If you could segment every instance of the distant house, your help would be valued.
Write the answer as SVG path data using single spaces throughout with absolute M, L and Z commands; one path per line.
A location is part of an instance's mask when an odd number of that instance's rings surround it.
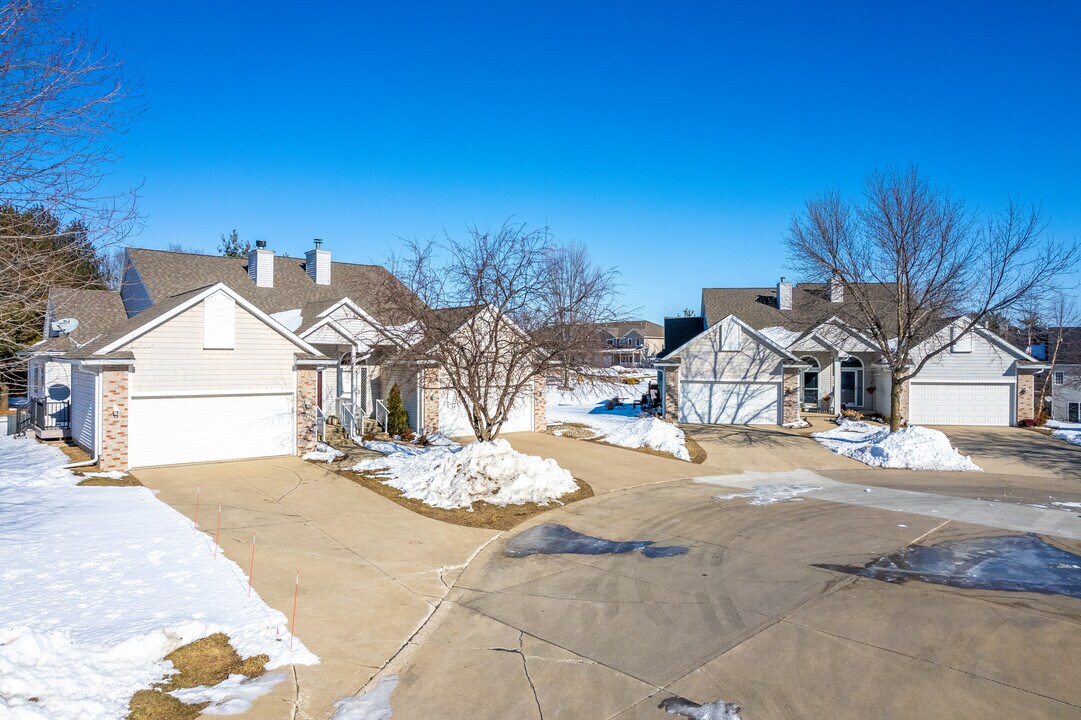
M 665 322 L 668 345 L 657 360 L 667 414 L 681 422 L 712 424 L 784 424 L 798 421 L 804 412 L 839 412 L 844 409 L 889 415 L 891 376 L 882 361 L 882 350 L 860 329 L 852 297 L 846 300 L 840 283 L 788 283 L 782 279 L 774 288 L 707 288 L 702 290 L 702 315 L 697 318 L 672 318 Z M 1011 425 L 1034 416 L 1034 374 L 1045 367 L 1035 358 L 982 327 L 954 339 L 966 325 L 967 318 L 943 319 L 931 335 L 914 349 L 912 362 L 940 347 L 948 346 L 902 388 L 902 419 L 908 423 L 932 425 Z M 870 302 L 891 302 L 885 287 L 869 285 L 864 288 Z
M 617 366 L 630 367 L 649 367 L 656 356 L 664 348 L 664 328 L 659 324 L 645 320 L 636 320 L 623 323 L 600 326 L 598 330 L 599 351 L 603 367 Z
M 1061 334 L 1061 342 L 1051 370 L 1050 397 L 1050 418 L 1057 421 L 1077 423 L 1081 421 L 1081 327 L 1048 328 L 1044 334 L 1043 341 L 1033 346 L 1033 355 L 1049 362 L 1053 359 L 1049 355 L 1052 351 L 1051 343 Z
M 120 292 L 54 290 L 50 295 L 43 341 L 27 349 L 33 432 L 41 437 L 70 437 L 108 469 L 299 454 L 312 450 L 326 418 L 335 417 L 352 432 L 361 431 L 365 418 L 383 419 L 391 386 L 399 385 L 411 428 L 418 432 L 469 433 L 468 413 L 422 356 L 404 354 L 394 332 L 394 312 L 378 299 L 386 283 L 396 282 L 382 266 L 332 262 L 330 251 L 317 246 L 302 258 L 279 257 L 262 243 L 244 259 L 138 249 L 127 250 Z M 544 379 L 540 377 L 518 397 L 503 432 L 531 430 L 546 423 Z M 446 320 L 463 324 L 486 308 L 448 308 Z

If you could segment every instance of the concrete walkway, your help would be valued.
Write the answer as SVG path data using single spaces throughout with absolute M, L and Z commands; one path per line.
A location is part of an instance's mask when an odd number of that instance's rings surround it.
M 267 603 L 289 616 L 292 608 L 295 574 L 301 572 L 296 634 L 323 661 L 317 666 L 296 666 L 290 673 L 290 680 L 256 702 L 248 717 L 326 719 L 335 700 L 354 694 L 391 659 L 434 612 L 464 565 L 498 533 L 452 525 L 422 517 L 314 464 L 290 457 L 272 459 L 144 469 L 134 473 L 145 485 L 160 492 L 159 498 L 194 519 L 196 487 L 200 488 L 200 526 L 213 534 L 219 503 L 222 507 L 221 545 L 225 555 L 246 569 L 250 558 L 252 533 L 256 534 L 254 586 Z

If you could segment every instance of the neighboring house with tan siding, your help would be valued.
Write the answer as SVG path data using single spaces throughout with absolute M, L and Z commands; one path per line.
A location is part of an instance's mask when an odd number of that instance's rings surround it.
M 395 382 L 401 387 L 411 427 L 417 432 L 462 432 L 460 415 L 442 389 L 426 381 L 428 370 L 414 358 L 403 360 L 392 309 L 381 308 L 378 298 L 387 283 L 396 282 L 383 267 L 332 262 L 331 253 L 318 245 L 302 259 L 278 257 L 261 242 L 246 259 L 135 249 L 127 250 L 120 292 L 53 290 L 46 319 L 46 339 L 26 351 L 31 380 L 32 431 L 40 437 L 68 437 L 88 451 L 103 469 L 301 454 L 313 448 L 327 418 L 337 418 L 352 435 L 363 431 L 364 423 L 377 419 Z M 544 420 L 544 402 L 536 409 L 534 387 L 522 391 L 521 405 L 529 408 L 507 430 L 531 430 Z M 480 309 L 453 309 L 464 321 Z

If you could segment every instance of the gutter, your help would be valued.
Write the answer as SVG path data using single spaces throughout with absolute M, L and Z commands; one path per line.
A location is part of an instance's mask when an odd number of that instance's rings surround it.
M 95 417 L 94 426 L 93 450 L 92 457 L 88 460 L 64 465 L 63 468 L 68 469 L 96 465 L 98 462 L 100 451 L 100 430 L 101 432 L 99 417 Z M 100 416 L 101 402 L 101 373 L 95 373 L 94 381 L 95 385 L 95 401 L 94 406 L 95 414 Z M 69 402 L 69 427 L 71 420 L 71 407 Z

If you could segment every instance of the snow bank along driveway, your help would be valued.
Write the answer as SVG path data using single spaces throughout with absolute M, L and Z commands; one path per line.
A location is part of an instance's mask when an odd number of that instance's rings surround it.
M 248 598 L 246 577 L 237 565 L 214 552 L 211 540 L 183 516 L 155 498 L 149 489 L 137 487 L 75 487 L 77 478 L 61 467 L 68 460 L 59 450 L 28 440 L 0 437 L 0 718 L 96 719 L 126 718 L 131 695 L 163 679 L 173 668 L 163 658 L 178 647 L 218 631 L 228 634 L 241 657 L 267 653 L 270 668 L 290 663 L 312 664 L 319 660 L 295 640 L 290 654 L 286 616 L 266 605 L 253 590 Z
M 465 446 L 453 444 L 425 447 L 388 442 L 365 442 L 365 447 L 385 454 L 384 458 L 364 460 L 351 467 L 353 471 L 384 471 L 390 474 L 384 483 L 400 490 L 406 498 L 419 499 L 430 506 L 447 509 L 471 508 L 473 502 L 482 501 L 499 506 L 531 502 L 545 505 L 563 495 L 576 491 L 578 487 L 570 472 L 562 468 L 553 460 L 516 452 L 506 440 L 498 439 L 490 442 L 474 442 Z
M 1072 423 L 1052 420 L 1048 420 L 1045 425 L 1052 429 L 1051 435 L 1056 438 L 1064 440 L 1069 443 L 1081 446 L 1081 423 Z
M 548 388 L 548 421 L 555 423 L 576 423 L 590 427 L 602 442 L 628 448 L 648 448 L 669 454 L 686 461 L 690 459 L 683 430 L 673 424 L 652 416 L 643 415 L 629 405 L 645 392 L 651 379 L 647 378 L 634 385 L 601 381 L 577 385 L 568 391 L 552 386 Z M 607 410 L 605 406 L 606 401 L 616 397 L 621 398 L 627 405 Z M 557 428 L 554 433 L 561 434 Z
M 947 436 L 939 431 L 919 426 L 910 426 L 891 434 L 888 428 L 861 422 L 842 420 L 836 429 L 811 434 L 813 438 L 835 453 L 849 457 L 871 466 L 887 468 L 934 471 L 982 471 L 968 456 L 963 456 L 953 448 Z

